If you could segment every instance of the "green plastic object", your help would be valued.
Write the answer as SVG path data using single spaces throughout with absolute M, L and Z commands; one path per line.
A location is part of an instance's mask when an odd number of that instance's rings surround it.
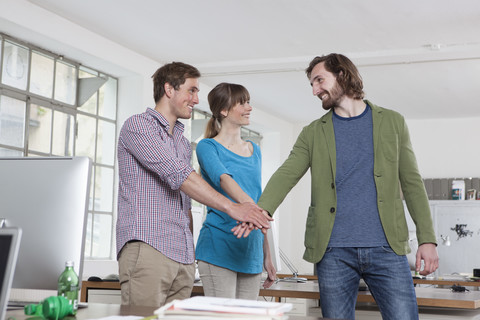
M 74 269 L 74 261 L 67 261 L 65 264 L 65 269 L 59 277 L 58 282 L 58 291 L 57 295 L 65 297 L 72 306 L 74 314 L 75 314 L 78 308 L 78 298 L 79 280 L 77 275 Z
M 39 304 L 29 304 L 24 307 L 24 311 L 26 315 L 40 316 L 46 319 L 55 320 L 59 320 L 65 317 L 70 315 L 74 315 L 73 307 L 65 297 L 59 296 L 51 296 Z

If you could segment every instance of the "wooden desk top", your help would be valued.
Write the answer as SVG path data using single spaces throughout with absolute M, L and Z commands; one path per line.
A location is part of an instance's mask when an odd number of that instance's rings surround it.
M 431 288 L 427 288 L 415 287 L 418 306 L 439 307 L 450 308 L 473 309 L 480 308 L 480 291 L 458 292 L 453 292 L 449 289 Z M 260 296 L 299 298 L 310 299 L 319 299 L 318 284 L 312 280 L 305 283 L 298 283 L 278 282 L 268 289 L 260 289 Z M 375 300 L 369 291 L 359 291 L 358 294 L 357 302 L 362 302 L 375 303 Z M 194 287 L 193 292 L 199 294 L 203 294 L 203 287 L 199 284 Z
M 260 288 L 259 296 L 266 296 L 278 298 L 277 301 L 281 298 L 285 297 L 294 298 L 315 299 L 319 299 L 318 284 L 314 281 L 309 281 L 306 283 L 299 283 L 279 282 L 271 286 L 271 288 L 267 289 Z M 118 290 L 121 288 L 119 282 L 106 282 L 84 281 L 82 283 L 80 302 L 84 302 L 88 301 L 88 289 Z M 203 295 L 204 293 L 202 284 L 200 282 L 196 282 L 193 287 L 192 291 L 192 295 Z
M 299 283 L 279 282 L 272 285 L 269 289 L 260 288 L 259 296 L 264 296 L 278 298 L 277 301 L 279 301 L 279 298 L 293 298 L 314 299 L 318 300 L 320 298 L 318 288 L 318 283 L 313 281 L 309 281 L 306 283 Z M 202 284 L 198 282 L 194 284 L 192 291 L 192 295 L 203 295 L 204 293 Z
M 480 291 L 458 292 L 453 292 L 449 289 L 429 288 L 420 288 L 415 288 L 417 298 L 417 302 L 419 306 L 439 307 L 450 308 L 475 309 L 480 308 Z M 357 302 L 375 302 L 369 291 L 359 292 L 358 295 Z
M 440 307 L 451 308 L 474 309 L 480 308 L 480 291 L 458 292 L 453 292 L 449 289 L 415 287 L 418 306 Z M 318 285 L 316 281 L 309 281 L 305 283 L 278 282 L 268 289 L 260 288 L 260 296 L 274 297 L 277 302 L 281 298 L 292 298 L 315 299 L 319 299 Z M 81 301 L 85 301 L 87 289 L 95 289 L 93 288 L 118 290 L 120 287 L 118 282 L 89 282 L 83 281 L 82 288 Z M 369 291 L 359 291 L 357 302 L 366 302 L 373 303 L 375 302 Z M 203 288 L 201 283 L 195 283 L 192 291 L 192 295 L 203 295 Z M 448 282 L 446 285 L 450 285 Z
M 267 296 L 279 298 L 284 297 L 294 298 L 315 299 L 317 300 L 320 299 L 318 284 L 316 281 L 308 281 L 304 283 L 283 282 L 279 281 L 266 290 L 261 286 L 259 296 Z
M 454 285 L 463 286 L 480 287 L 480 281 L 469 281 L 461 280 L 463 281 L 457 280 L 450 280 L 430 279 L 413 279 L 414 284 L 418 284 L 437 285 L 452 286 Z

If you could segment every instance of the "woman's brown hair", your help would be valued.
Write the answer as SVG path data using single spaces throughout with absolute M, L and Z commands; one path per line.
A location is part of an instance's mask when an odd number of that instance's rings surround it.
M 234 106 L 239 103 L 242 104 L 250 100 L 250 95 L 247 89 L 241 85 L 229 83 L 220 83 L 208 93 L 208 100 L 212 116 L 207 124 L 204 136 L 206 138 L 212 138 L 219 134 L 221 123 L 224 117 L 221 113 L 224 110 L 229 111 Z

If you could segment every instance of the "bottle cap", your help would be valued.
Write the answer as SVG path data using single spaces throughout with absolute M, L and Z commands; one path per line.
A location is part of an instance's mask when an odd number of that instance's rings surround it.
M 74 261 L 69 260 L 65 262 L 65 266 L 68 267 L 73 267 L 74 265 Z

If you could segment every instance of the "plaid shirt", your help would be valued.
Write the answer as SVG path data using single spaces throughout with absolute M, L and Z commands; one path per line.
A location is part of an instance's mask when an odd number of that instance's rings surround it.
M 126 243 L 131 240 L 140 240 L 150 245 L 171 259 L 184 264 L 190 264 L 194 262 L 194 248 L 193 237 L 189 227 L 190 221 L 188 212 L 191 207 L 191 201 L 189 197 L 178 189 L 193 171 L 190 162 L 192 152 L 189 141 L 183 136 L 184 125 L 177 121 L 173 129 L 173 136 L 168 133 L 169 123 L 162 115 L 153 109 L 148 108 L 144 113 L 133 116 L 126 120 L 120 132 L 118 147 L 119 181 L 118 204 L 118 216 L 116 230 L 117 255 Z

